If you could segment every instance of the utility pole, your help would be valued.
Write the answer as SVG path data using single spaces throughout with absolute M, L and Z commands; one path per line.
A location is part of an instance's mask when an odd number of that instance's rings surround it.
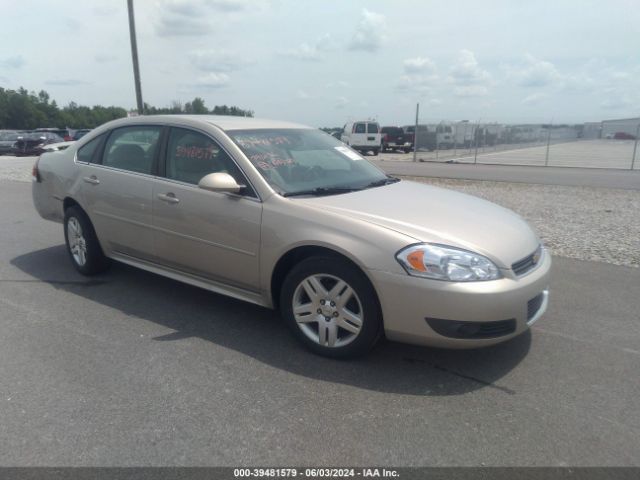
M 419 103 L 417 103 L 416 108 L 416 114 L 414 134 L 413 157 L 413 162 L 417 162 L 417 154 L 418 132 L 419 110 Z
M 479 136 L 479 134 L 478 129 L 479 131 L 480 120 L 478 120 L 475 131 L 474 132 L 475 147 L 474 160 L 474 164 L 477 164 L 478 144 Z
M 143 104 L 140 78 L 138 57 L 134 13 L 133 0 L 127 0 L 128 6 L 129 26 L 131 46 L 134 75 L 135 88 L 138 114 L 143 115 Z
M 553 120 L 553 118 L 552 118 L 548 126 L 547 139 L 546 151 L 545 158 L 545 166 L 548 166 L 549 160 L 550 139 L 551 135 L 551 128 Z
M 637 153 L 638 138 L 640 134 L 640 120 L 636 129 L 635 141 L 634 144 L 632 161 L 631 166 L 631 170 L 633 170 L 635 165 L 636 151 Z

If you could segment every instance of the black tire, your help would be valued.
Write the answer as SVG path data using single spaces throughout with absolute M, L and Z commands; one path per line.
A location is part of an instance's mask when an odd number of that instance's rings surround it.
M 405 148 L 404 151 L 405 154 L 411 153 L 412 152 L 412 148 Z
M 373 156 L 377 156 L 379 152 L 379 149 L 376 148 L 372 149 L 373 155 Z
M 347 358 L 360 356 L 366 353 L 377 343 L 383 332 L 381 311 L 375 290 L 363 272 L 347 261 L 334 257 L 311 257 L 294 266 L 287 276 L 282 286 L 280 298 L 280 309 L 282 317 L 297 339 L 311 351 L 322 356 L 337 358 Z M 293 312 L 293 305 L 300 287 L 306 291 L 302 284 L 304 280 L 315 275 L 333 277 L 346 283 L 356 295 L 346 304 L 350 311 L 359 310 L 361 324 L 358 334 L 336 327 L 338 342 L 345 341 L 350 343 L 335 346 L 321 345 L 318 339 L 312 340 L 298 323 Z M 316 337 L 320 337 L 319 328 L 327 328 L 324 319 L 332 317 L 323 317 L 319 310 L 310 313 L 309 318 L 315 317 L 316 321 L 303 324 L 310 330 L 317 329 Z M 331 290 L 333 278 L 327 278 L 329 283 L 323 284 L 327 290 Z M 341 314 L 335 314 L 338 318 L 326 321 L 344 322 Z M 330 308 L 327 303 L 325 308 Z M 310 296 L 309 301 L 313 303 Z
M 64 232 L 67 251 L 74 266 L 79 273 L 88 276 L 97 274 L 103 272 L 109 267 L 110 263 L 109 259 L 105 256 L 100 245 L 94 229 L 90 220 L 84 211 L 79 206 L 72 206 L 65 209 L 64 224 Z M 77 238 L 70 238 L 70 222 L 72 225 L 71 230 L 73 230 L 73 224 L 74 220 L 79 226 L 82 239 L 84 243 L 84 263 L 78 259 L 78 255 L 74 255 L 70 242 L 75 242 Z

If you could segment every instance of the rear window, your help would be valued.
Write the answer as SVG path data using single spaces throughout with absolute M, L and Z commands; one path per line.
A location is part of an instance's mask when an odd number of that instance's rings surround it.
M 384 127 L 381 129 L 381 133 L 389 134 L 394 135 L 399 135 L 403 133 L 404 133 L 402 129 L 398 127 Z
M 106 166 L 134 172 L 147 174 L 151 173 L 153 159 L 160 135 L 161 127 L 151 126 L 137 126 L 133 127 L 125 127 L 114 130 L 109 137 L 105 146 L 102 163 Z
M 96 151 L 96 150 L 104 136 L 104 134 L 92 140 L 79 149 L 77 155 L 77 160 L 81 162 L 90 163 L 92 160 Z
M 365 131 L 366 127 L 364 123 L 356 123 L 354 129 L 354 133 L 365 133 Z
M 367 133 L 372 133 L 376 134 L 379 133 L 379 125 L 376 123 L 371 123 L 367 124 Z

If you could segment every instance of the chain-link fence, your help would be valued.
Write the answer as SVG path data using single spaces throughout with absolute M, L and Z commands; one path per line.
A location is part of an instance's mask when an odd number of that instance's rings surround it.
M 435 162 L 495 164 L 630 169 L 640 169 L 640 162 L 636 158 L 640 153 L 637 146 L 640 127 L 640 118 L 635 118 L 570 125 L 546 124 L 526 124 L 512 125 L 496 123 L 462 121 L 454 122 L 443 120 L 436 123 L 420 123 L 401 127 L 403 132 L 402 147 L 393 143 L 393 138 L 385 134 L 385 128 L 383 123 L 383 160 Z M 415 144 L 415 154 L 411 154 L 406 147 L 408 140 Z

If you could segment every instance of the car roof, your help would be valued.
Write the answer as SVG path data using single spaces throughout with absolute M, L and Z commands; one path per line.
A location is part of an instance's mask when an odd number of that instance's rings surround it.
M 118 126 L 133 125 L 141 123 L 156 122 L 184 123 L 186 125 L 192 125 L 196 123 L 211 124 L 225 131 L 251 129 L 288 129 L 292 128 L 301 129 L 309 129 L 313 127 L 290 122 L 276 120 L 255 118 L 251 117 L 208 115 L 144 115 L 118 120 L 115 122 Z

